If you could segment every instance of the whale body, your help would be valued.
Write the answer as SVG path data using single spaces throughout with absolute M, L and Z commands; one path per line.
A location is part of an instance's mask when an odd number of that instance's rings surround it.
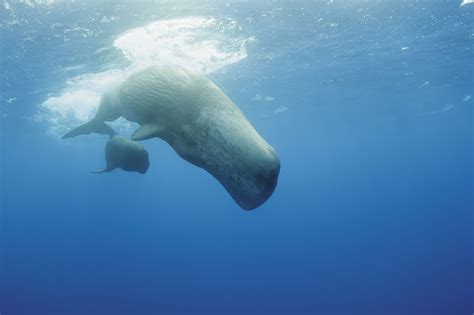
M 68 138 L 83 134 L 100 133 L 112 135 L 116 133 L 103 121 L 113 121 L 121 116 L 140 125 L 131 138 L 135 141 L 158 137 L 164 140 L 185 160 L 207 171 L 219 181 L 241 208 L 251 210 L 263 204 L 271 195 L 276 188 L 280 167 L 280 162 L 276 152 L 259 134 L 253 127 L 240 110 L 224 92 L 206 76 L 177 66 L 154 66 L 135 73 L 129 77 L 118 87 L 103 95 L 96 115 L 91 121 L 67 133 L 63 138 Z
M 105 169 L 93 172 L 94 173 L 101 173 L 110 172 L 115 169 L 120 168 L 125 171 L 138 172 L 142 174 L 146 173 L 149 167 L 149 157 L 148 153 L 142 145 L 132 140 L 116 135 L 110 137 L 105 149 L 106 165 Z

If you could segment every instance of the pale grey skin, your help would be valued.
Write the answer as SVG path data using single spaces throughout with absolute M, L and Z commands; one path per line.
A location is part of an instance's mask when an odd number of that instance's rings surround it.
M 119 168 L 125 171 L 136 172 L 143 174 L 146 173 L 149 167 L 149 157 L 148 153 L 142 145 L 135 141 L 116 135 L 110 137 L 105 149 L 106 165 L 105 169 L 93 172 L 94 173 L 101 173 L 110 172 L 117 168 Z
M 251 210 L 263 204 L 272 194 L 276 186 L 280 168 L 280 163 L 276 152 L 257 132 L 239 109 L 219 87 L 204 75 L 177 66 L 154 66 L 133 74 L 117 88 L 103 95 L 95 119 L 69 132 L 64 138 L 95 132 L 109 134 L 115 133 L 103 121 L 113 121 L 121 116 L 142 126 L 132 134 L 132 140 L 141 140 L 158 137 L 168 142 L 183 159 L 206 170 L 219 181 L 242 209 Z

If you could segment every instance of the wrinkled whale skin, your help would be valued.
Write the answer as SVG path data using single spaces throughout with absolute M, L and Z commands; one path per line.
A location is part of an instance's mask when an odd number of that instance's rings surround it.
M 134 73 L 117 88 L 103 95 L 96 117 L 90 122 L 70 132 L 64 137 L 70 137 L 91 132 L 110 133 L 103 121 L 112 121 L 121 116 L 141 125 L 132 136 L 132 140 L 141 140 L 158 137 L 166 141 L 185 160 L 207 171 L 219 181 L 242 209 L 251 210 L 263 204 L 272 194 L 277 184 L 280 166 L 279 159 L 275 150 L 259 135 L 240 110 L 224 92 L 206 76 L 180 67 L 172 66 L 154 66 Z
M 242 208 L 250 210 L 257 207 L 267 200 L 276 187 L 280 166 L 278 157 L 274 149 L 258 134 L 239 109 L 221 89 L 205 76 L 181 68 L 171 67 L 152 67 L 133 75 L 123 83 L 119 90 L 120 110 L 122 116 L 143 126 L 149 124 L 157 126 L 156 135 L 168 142 L 182 158 L 207 171 L 219 181 Z

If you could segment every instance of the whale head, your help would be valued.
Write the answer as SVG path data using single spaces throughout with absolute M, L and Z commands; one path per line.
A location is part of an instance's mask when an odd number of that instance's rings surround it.
M 127 138 L 115 135 L 110 138 L 106 146 L 105 152 L 107 165 L 105 169 L 100 171 L 96 171 L 95 173 L 109 172 L 117 168 L 120 168 L 125 171 L 136 172 L 143 174 L 146 173 L 149 167 L 149 157 L 148 153 L 143 146 L 136 142 Z
M 232 197 L 243 210 L 252 210 L 258 207 L 267 201 L 273 193 L 277 185 L 280 168 L 280 161 L 274 149 L 269 145 L 261 158 L 256 160 L 255 157 L 250 157 L 247 163 L 242 164 L 241 169 L 235 171 L 234 175 L 224 183 L 221 182 Z
M 173 135 L 165 139 L 176 151 L 182 158 L 205 170 L 216 178 L 238 205 L 245 210 L 252 210 L 257 208 L 267 201 L 273 193 L 277 185 L 280 168 L 280 161 L 276 152 L 273 147 L 266 143 L 249 124 L 247 128 L 230 131 L 226 128 L 207 122 L 207 126 L 211 128 L 200 135 L 195 133 L 194 129 L 180 134 Z

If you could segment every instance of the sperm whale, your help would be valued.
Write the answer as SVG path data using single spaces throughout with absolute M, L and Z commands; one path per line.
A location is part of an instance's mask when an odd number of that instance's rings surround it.
M 102 96 L 97 113 L 93 119 L 67 133 L 63 138 L 68 138 L 84 134 L 97 133 L 114 135 L 113 129 L 104 122 L 123 117 L 130 121 L 138 123 L 140 127 L 133 133 L 132 140 L 137 141 L 158 137 L 165 141 L 185 160 L 205 170 L 218 180 L 242 209 L 249 210 L 259 207 L 270 197 L 276 188 L 281 163 L 276 152 L 260 135 L 230 98 L 211 80 L 207 76 L 181 67 L 168 65 L 166 66 L 153 66 L 137 72 L 128 77 L 121 85 L 109 91 Z

